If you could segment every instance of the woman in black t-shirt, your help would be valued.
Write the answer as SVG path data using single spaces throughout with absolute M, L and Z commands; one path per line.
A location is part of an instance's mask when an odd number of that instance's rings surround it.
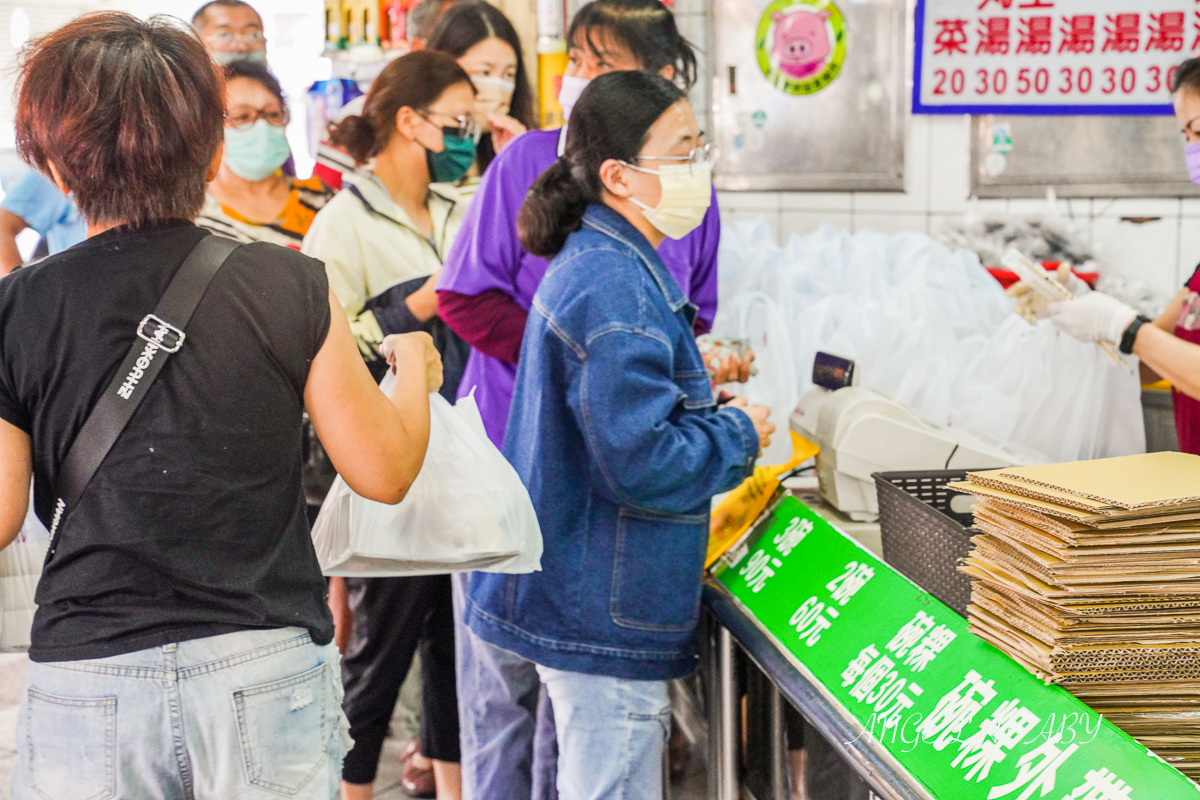
M 399 503 L 421 467 L 429 432 L 428 394 L 441 384 L 441 363 L 427 335 L 388 337 L 383 348 L 399 378 L 389 399 L 377 390 L 363 364 L 341 306 L 330 294 L 321 262 L 259 242 L 235 250 L 201 299 L 180 350 L 170 358 L 74 508 L 68 510 L 39 584 L 28 677 L 20 717 L 14 795 L 114 797 L 210 796 L 322 798 L 335 795 L 345 746 L 337 657 L 323 581 L 308 534 L 300 474 L 301 410 L 307 410 L 338 471 L 359 494 L 383 502 Z M 220 159 L 224 107 L 221 79 L 196 35 L 167 22 L 110 12 L 85 16 L 30 44 L 22 68 L 17 127 L 20 154 L 72 195 L 88 223 L 88 241 L 0 280 L 0 546 L 10 543 L 21 527 L 33 478 L 38 516 L 49 525 L 63 462 L 85 420 L 134 342 L 140 320 L 154 309 L 184 258 L 207 234 L 193 224 Z

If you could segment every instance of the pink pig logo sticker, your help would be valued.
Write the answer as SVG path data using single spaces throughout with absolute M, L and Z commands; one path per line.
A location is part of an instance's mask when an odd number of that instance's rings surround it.
M 829 0 L 774 0 L 761 17 L 757 34 L 758 63 L 765 77 L 781 90 L 796 95 L 810 94 L 825 88 L 838 74 L 846 56 L 845 21 L 837 5 Z
M 777 12 L 771 16 L 776 25 L 772 55 L 784 73 L 796 79 L 806 79 L 819 71 L 826 61 L 831 51 L 831 45 L 826 21 L 832 16 L 830 10 L 810 11 L 802 7 L 785 12 Z

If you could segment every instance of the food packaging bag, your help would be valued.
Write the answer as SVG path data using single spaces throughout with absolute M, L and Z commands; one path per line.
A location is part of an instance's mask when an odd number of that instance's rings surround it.
M 452 406 L 438 394 L 430 394 L 431 427 L 429 445 L 421 471 L 403 500 L 397 506 L 375 502 L 357 495 L 340 476 L 334 481 L 312 530 L 313 543 L 324 574 L 331 576 L 378 577 L 426 575 L 465 571 L 524 573 L 539 570 L 543 539 L 531 499 L 515 470 L 488 438 L 472 394 Z M 389 373 L 380 388 L 387 393 L 395 378 Z

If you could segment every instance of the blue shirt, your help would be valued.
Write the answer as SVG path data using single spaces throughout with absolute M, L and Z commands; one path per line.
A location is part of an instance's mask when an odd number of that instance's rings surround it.
M 28 169 L 4 195 L 0 207 L 19 217 L 31 228 L 46 238 L 49 252 L 53 255 L 83 241 L 87 235 L 86 224 L 71 199 L 64 195 L 52 181 L 36 169 Z
M 484 640 L 550 668 L 634 679 L 655 680 L 679 677 L 692 671 L 711 498 L 738 485 L 751 473 L 760 445 L 749 415 L 734 408 L 716 409 L 711 385 L 691 329 L 696 311 L 649 242 L 625 218 L 606 206 L 592 205 L 533 295 L 503 451 L 529 490 L 543 532 L 543 571 L 526 575 L 472 574 L 468 595 L 467 623 Z

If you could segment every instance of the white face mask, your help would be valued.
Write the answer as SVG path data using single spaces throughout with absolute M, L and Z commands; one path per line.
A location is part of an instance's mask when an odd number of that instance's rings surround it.
M 591 81 L 587 79 L 564 75 L 561 80 L 561 85 L 558 100 L 563 112 L 563 118 L 568 121 L 571 111 L 581 95 Z
M 515 90 L 515 82 L 498 77 L 490 76 L 472 76 L 471 80 L 477 91 L 474 102 L 474 111 L 483 132 L 489 132 L 491 127 L 487 120 L 487 114 L 509 114 L 512 96 Z
M 658 205 L 652 208 L 634 197 L 629 198 L 640 209 L 648 222 L 669 238 L 680 239 L 699 227 L 710 208 L 712 196 L 712 163 L 682 164 L 665 164 L 656 171 L 621 162 L 632 169 L 649 174 L 658 174 L 661 186 L 661 196 Z

